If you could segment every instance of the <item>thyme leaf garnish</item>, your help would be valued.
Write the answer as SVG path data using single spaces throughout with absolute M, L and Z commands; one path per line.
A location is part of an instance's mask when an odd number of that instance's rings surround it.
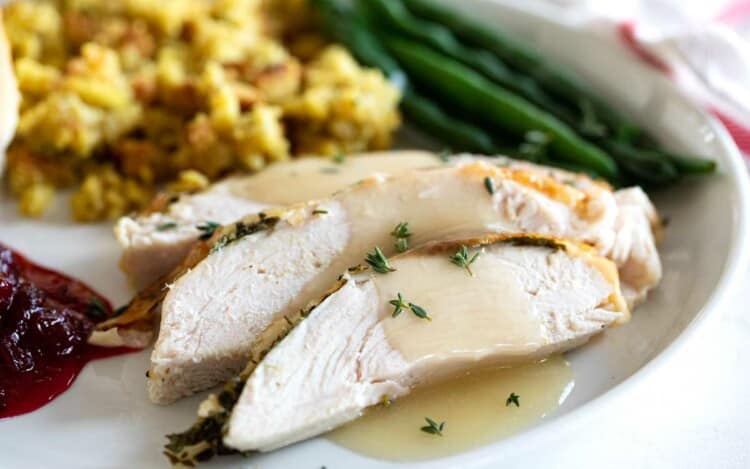
M 339 153 L 332 157 L 332 160 L 337 164 L 342 164 L 346 161 L 346 157 L 343 153 Z
M 254 223 L 236 222 L 233 231 L 226 234 L 217 240 L 210 250 L 210 253 L 217 252 L 227 245 L 232 243 L 249 235 L 272 228 L 280 221 L 279 217 L 270 217 L 262 212 L 258 214 L 259 220 Z
M 425 309 L 415 304 L 410 302 L 411 303 L 408 303 L 409 308 L 417 317 L 430 321 L 432 320 L 428 315 L 428 314 Z
M 109 313 L 108 309 L 102 301 L 98 298 L 91 296 L 89 299 L 88 309 L 87 307 L 86 315 L 92 319 L 97 320 L 103 319 L 107 317 Z
M 420 430 L 426 433 L 438 436 L 443 436 L 443 430 L 445 426 L 445 422 L 442 422 L 439 424 L 430 418 L 425 416 L 425 420 L 428 424 L 428 425 L 421 427 Z
M 397 238 L 407 238 L 413 235 L 408 231 L 408 222 L 402 222 L 396 225 L 396 226 L 390 234 Z
M 485 177 L 484 180 L 484 185 L 488 193 L 492 195 L 495 193 L 495 183 L 493 179 L 489 177 Z
M 327 214 L 328 212 L 327 210 L 321 209 L 316 209 L 312 211 L 313 216 L 314 215 L 321 214 Z
M 404 309 L 409 309 L 416 316 L 424 320 L 432 321 L 425 309 L 413 303 L 409 302 L 404 302 L 401 292 L 397 293 L 397 298 L 389 301 L 390 305 L 394 306 L 394 310 L 392 313 L 392 317 L 396 317 L 401 314 Z
M 324 167 L 320 169 L 320 172 L 326 174 L 332 174 L 339 173 L 340 171 L 340 169 L 335 167 Z
M 401 293 L 397 293 L 397 299 L 391 300 L 388 303 L 394 306 L 394 310 L 392 313 L 392 317 L 397 317 L 402 312 L 403 308 L 409 307 L 404 302 Z
M 397 251 L 402 253 L 403 252 L 407 251 L 409 247 L 409 243 L 407 238 L 398 238 L 395 244 L 395 247 Z
M 156 230 L 159 231 L 165 231 L 173 229 L 177 227 L 178 226 L 176 222 L 167 222 L 156 226 Z
M 461 245 L 460 249 L 453 255 L 449 258 L 452 263 L 460 267 L 465 268 L 468 273 L 473 277 L 474 275 L 469 266 L 476 261 L 479 255 L 479 252 L 475 253 L 472 257 L 469 257 L 469 251 L 466 245 Z
M 513 404 L 517 407 L 520 407 L 520 403 L 519 398 L 521 397 L 513 392 L 511 392 L 505 403 L 506 407 L 508 407 Z
M 205 240 L 210 238 L 214 234 L 215 230 L 221 226 L 220 224 L 212 221 L 207 221 L 202 224 L 196 226 L 197 229 L 202 232 L 197 239 L 201 240 Z
M 372 253 L 367 253 L 365 260 L 375 271 L 379 273 L 384 274 L 395 271 L 396 269 L 392 267 L 389 263 L 387 258 L 382 252 L 379 247 L 375 247 L 374 252 Z
M 398 252 L 404 252 L 408 250 L 409 244 L 409 240 L 408 238 L 412 236 L 408 229 L 408 222 L 402 222 L 396 225 L 396 226 L 390 234 L 397 239 L 396 240 L 395 247 Z

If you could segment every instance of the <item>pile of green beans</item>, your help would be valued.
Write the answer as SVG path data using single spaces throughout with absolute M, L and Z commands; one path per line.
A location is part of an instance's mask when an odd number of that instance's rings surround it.
M 664 152 L 648 137 L 645 131 L 591 92 L 586 83 L 566 69 L 546 59 L 531 46 L 461 14 L 452 8 L 427 0 L 311 0 L 318 12 L 324 28 L 338 41 L 347 46 L 361 63 L 381 69 L 403 93 L 401 107 L 409 121 L 453 150 L 490 154 L 502 152 L 511 156 L 585 172 L 608 180 L 616 185 L 633 184 L 656 187 L 676 181 L 683 175 L 709 173 L 715 170 L 714 162 L 706 159 Z M 462 114 L 471 116 L 471 120 L 461 119 Z

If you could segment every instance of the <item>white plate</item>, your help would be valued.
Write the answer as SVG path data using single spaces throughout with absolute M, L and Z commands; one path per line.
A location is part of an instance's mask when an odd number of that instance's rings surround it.
M 569 355 L 576 377 L 576 387 L 561 409 L 542 424 L 517 436 L 453 457 L 414 464 L 409 467 L 495 467 L 506 457 L 518 456 L 532 448 L 541 448 L 554 432 L 571 431 L 615 395 L 625 393 L 632 382 L 644 378 L 665 361 L 714 309 L 737 280 L 739 267 L 745 265 L 748 253 L 742 241 L 748 237 L 748 183 L 742 158 L 723 128 L 677 93 L 668 81 L 641 64 L 613 38 L 593 38 L 575 29 L 576 19 L 567 18 L 562 12 L 525 6 L 521 9 L 501 2 L 463 0 L 461 8 L 503 25 L 534 41 L 558 60 L 570 64 L 590 79 L 598 90 L 655 133 L 670 149 L 709 155 L 719 161 L 718 175 L 689 181 L 653 196 L 661 212 L 671 220 L 661 252 L 666 270 L 661 286 L 635 314 L 630 324 L 607 332 L 604 337 Z M 165 434 L 189 426 L 201 395 L 167 407 L 151 406 L 146 398 L 144 373 L 148 363 L 148 351 L 89 364 L 70 390 L 38 412 L 0 422 L 0 467 L 166 467 L 166 460 L 160 455 Z M 116 265 L 118 252 L 108 225 L 85 226 L 69 223 L 66 203 L 59 200 L 58 209 L 49 219 L 37 222 L 17 218 L 13 204 L 5 198 L 0 203 L 0 239 L 41 263 L 82 278 L 119 304 L 131 296 Z M 314 439 L 268 455 L 244 459 L 234 457 L 211 463 L 210 467 L 258 466 L 263 467 L 401 467 L 405 465 L 368 459 L 340 448 L 324 439 Z

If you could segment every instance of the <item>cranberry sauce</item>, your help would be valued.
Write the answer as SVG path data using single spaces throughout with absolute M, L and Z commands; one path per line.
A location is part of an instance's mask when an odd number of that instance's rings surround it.
M 32 411 L 46 404 L 68 388 L 86 363 L 91 360 L 129 352 L 125 348 L 111 349 L 87 345 L 87 339 L 96 323 L 105 319 L 113 313 L 108 301 L 85 284 L 60 273 L 38 266 L 0 243 L 0 418 L 14 416 Z

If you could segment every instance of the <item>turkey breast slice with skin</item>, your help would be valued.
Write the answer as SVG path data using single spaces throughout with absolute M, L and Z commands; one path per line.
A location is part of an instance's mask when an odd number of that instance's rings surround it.
M 398 223 L 409 222 L 410 245 L 490 233 L 533 232 L 590 243 L 601 252 L 609 251 L 615 238 L 614 228 L 617 208 L 613 192 L 597 185 L 581 190 L 526 171 L 480 163 L 462 166 L 415 171 L 401 177 L 371 179 L 329 198 L 266 214 L 266 220 L 277 219 L 272 228 L 248 234 L 214 251 L 173 282 L 163 300 L 160 333 L 153 351 L 148 383 L 149 395 L 154 402 L 167 403 L 222 382 L 240 370 L 248 356 L 249 347 L 274 319 L 302 309 L 311 300 L 321 295 L 342 270 L 361 262 L 377 245 L 388 257 L 396 252 L 391 232 Z M 240 227 L 252 226 L 253 216 Z M 233 239 L 230 231 L 222 237 Z
M 274 164 L 255 174 L 231 177 L 216 183 L 197 193 L 171 197 L 167 194 L 159 194 L 144 213 L 120 218 L 115 225 L 115 236 L 123 251 L 119 265 L 137 289 L 144 288 L 176 267 L 201 235 L 205 234 L 201 226 L 209 227 L 210 223 L 227 224 L 247 215 L 272 207 L 320 199 L 374 174 L 399 175 L 411 170 L 445 165 L 463 165 L 481 161 L 525 170 L 584 187 L 599 183 L 584 175 L 511 159 L 506 157 L 463 154 L 441 159 L 436 154 L 418 150 L 362 153 L 336 159 L 309 157 Z
M 440 159 L 433 153 L 415 150 L 376 152 L 349 156 L 339 160 L 327 158 L 308 157 L 274 164 L 253 175 L 231 177 L 195 194 L 185 194 L 170 202 L 168 195 L 157 196 L 150 209 L 143 214 L 121 217 L 114 228 L 116 238 L 123 251 L 120 261 L 120 267 L 134 286 L 140 290 L 155 281 L 177 266 L 204 231 L 199 228 L 209 223 L 226 224 L 270 207 L 287 205 L 322 198 L 376 173 L 396 175 L 415 169 L 441 165 Z
M 344 159 L 343 169 L 335 179 L 320 170 L 333 168 L 331 160 L 306 158 L 275 165 L 256 175 L 232 178 L 214 185 L 198 194 L 181 196 L 177 202 L 170 203 L 168 194 L 157 197 L 148 211 L 140 216 L 122 218 L 116 231 L 124 250 L 121 265 L 136 280 L 164 275 L 141 291 L 131 303 L 128 312 L 100 325 L 90 339 L 91 343 L 101 346 L 118 346 L 145 347 L 150 342 L 158 314 L 158 305 L 164 295 L 164 285 L 172 282 L 202 259 L 207 251 L 205 239 L 213 228 L 208 223 L 217 220 L 228 219 L 245 210 L 253 210 L 266 204 L 255 199 L 281 201 L 300 196 L 299 192 L 286 194 L 283 189 L 297 182 L 298 176 L 303 175 L 305 180 L 314 180 L 312 192 L 321 193 L 338 188 L 328 185 L 333 181 L 340 183 L 351 181 L 376 168 L 381 175 L 386 165 L 390 172 L 398 173 L 406 167 L 439 166 L 438 159 L 434 154 L 416 151 L 399 151 L 382 153 L 369 153 Z M 450 158 L 442 164 L 461 166 L 481 161 L 499 166 L 526 170 L 529 174 L 546 178 L 550 177 L 588 191 L 593 187 L 600 190 L 609 189 L 607 184 L 583 175 L 499 156 L 490 157 L 481 155 L 461 154 Z M 176 225 L 169 229 L 159 230 L 166 222 Z M 202 231 L 198 228 L 202 223 L 206 231 Z M 190 255 L 185 258 L 185 249 Z
M 262 359 L 252 359 L 243 373 L 246 383 L 232 410 L 224 438 L 225 446 L 242 451 L 269 451 L 326 432 L 360 416 L 367 407 L 403 396 L 415 387 L 461 374 L 473 369 L 538 360 L 577 347 L 607 327 L 628 321 L 630 315 L 620 289 L 616 266 L 589 247 L 544 236 L 512 234 L 428 245 L 390 259 L 394 271 L 383 275 L 370 269 L 346 272 L 328 296 L 307 312 L 276 320 L 291 331 Z M 466 245 L 471 256 L 478 254 L 469 271 L 450 262 L 449 257 Z M 213 418 L 226 400 L 212 397 L 201 407 L 207 418 Z M 391 301 L 400 297 L 406 305 L 395 317 Z M 429 321 L 410 310 L 410 303 L 421 307 Z

